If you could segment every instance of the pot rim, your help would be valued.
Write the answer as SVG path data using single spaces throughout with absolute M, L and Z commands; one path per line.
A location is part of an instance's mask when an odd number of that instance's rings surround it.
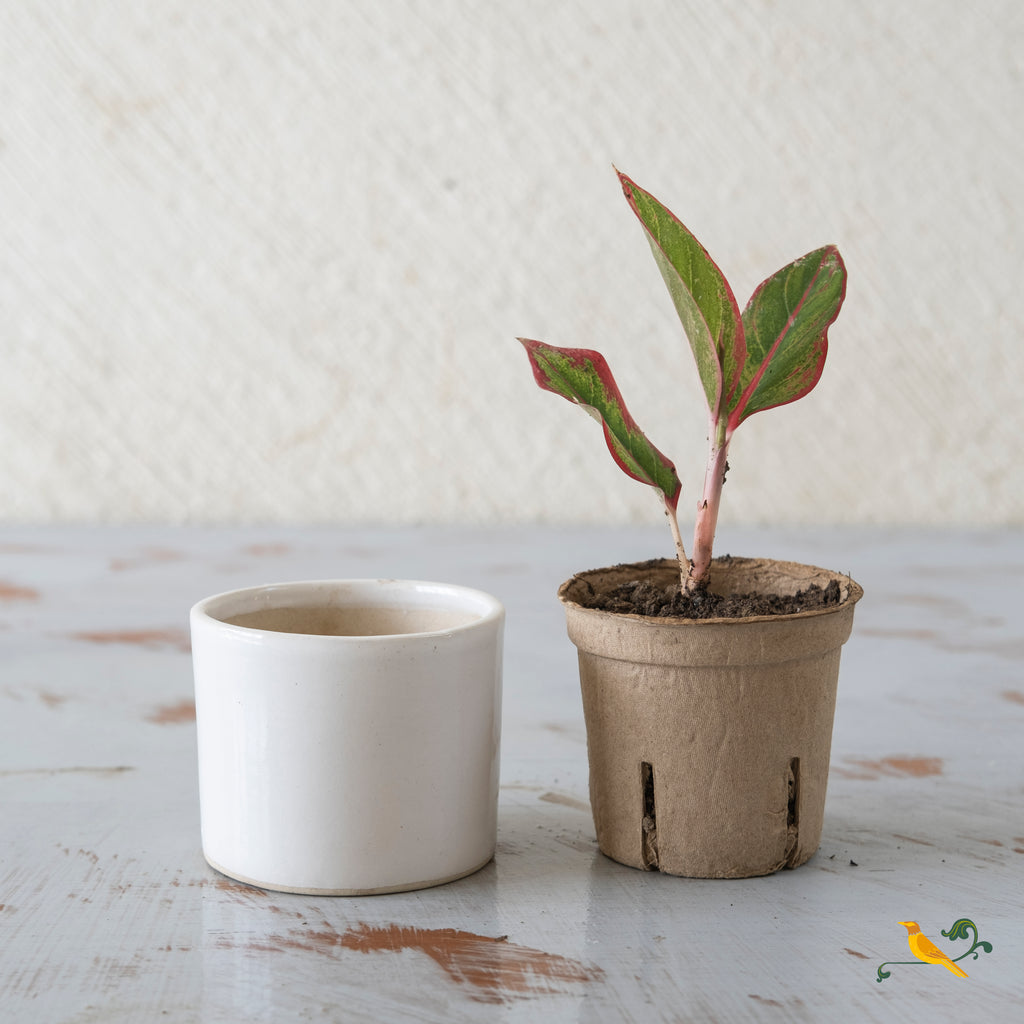
M 203 625 L 240 638 L 272 638 L 279 644 L 284 637 L 347 646 L 446 636 L 473 631 L 502 620 L 505 613 L 502 603 L 494 596 L 478 589 L 450 583 L 390 578 L 345 578 L 286 581 L 236 588 L 206 597 L 195 603 L 189 612 L 192 626 Z M 233 623 L 229 617 L 256 611 L 312 607 L 344 609 L 349 608 L 410 609 L 403 595 L 417 595 L 416 610 L 448 610 L 473 616 L 468 621 L 440 628 L 419 631 L 345 635 L 275 630 Z
M 595 568 L 575 573 L 558 588 L 559 601 L 579 614 L 629 621 L 651 627 L 693 628 L 703 626 L 734 627 L 746 624 L 773 622 L 779 623 L 828 615 L 852 608 L 864 595 L 863 588 L 848 574 L 804 563 L 778 559 L 726 555 L 716 557 L 712 564 L 749 569 L 756 565 L 780 567 L 802 570 L 801 576 L 808 571 L 816 577 L 839 580 L 845 591 L 841 603 L 791 613 L 703 618 L 699 619 L 681 616 L 651 616 L 630 612 L 620 612 L 591 608 L 569 597 L 567 593 L 572 585 L 592 574 L 606 573 L 618 569 L 625 570 L 649 566 L 675 566 L 678 562 L 672 558 L 654 559 Z M 817 582 L 808 575 L 807 583 Z

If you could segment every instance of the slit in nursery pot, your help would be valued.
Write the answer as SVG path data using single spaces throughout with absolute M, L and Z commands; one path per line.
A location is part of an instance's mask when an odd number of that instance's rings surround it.
M 647 762 L 641 762 L 641 779 L 643 816 L 641 822 L 643 862 L 645 869 L 658 871 L 658 852 L 657 829 L 653 766 Z
M 787 778 L 788 801 L 787 816 L 787 833 L 786 866 L 792 867 L 798 845 L 799 833 L 799 785 L 800 761 L 799 757 L 793 757 L 790 762 Z

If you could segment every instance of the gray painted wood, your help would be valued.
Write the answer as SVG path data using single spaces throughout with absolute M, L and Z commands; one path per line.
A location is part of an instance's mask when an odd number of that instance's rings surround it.
M 883 1021 L 919 1019 L 1009 1020 L 1024 1000 L 1024 645 L 1019 609 L 1024 574 L 1024 537 L 1019 533 L 865 529 L 721 530 L 720 551 L 801 560 L 850 572 L 867 590 L 843 656 L 824 832 L 819 853 L 798 870 L 746 881 L 689 881 L 620 867 L 597 852 L 587 799 L 586 749 L 574 659 L 554 591 L 573 570 L 666 553 L 670 537 L 649 529 L 293 528 L 189 529 L 6 528 L 0 532 L 0 1015 L 7 1022 L 268 1021 Z M 499 842 L 496 861 L 469 879 L 420 893 L 358 899 L 305 897 L 252 890 L 217 875 L 202 860 L 199 842 L 187 609 L 207 594 L 261 582 L 331 577 L 402 576 L 466 583 L 494 592 L 508 607 Z M 970 945 L 940 936 L 958 918 L 971 918 L 993 951 L 961 962 L 971 977 L 959 979 L 940 967 L 897 963 L 881 984 L 875 972 L 882 962 L 911 960 L 902 921 L 912 920 L 954 957 Z

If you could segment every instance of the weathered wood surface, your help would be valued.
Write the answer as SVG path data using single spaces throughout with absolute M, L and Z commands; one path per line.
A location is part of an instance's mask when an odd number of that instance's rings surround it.
M 276 1021 L 761 1021 L 1010 1020 L 1024 1003 L 1024 645 L 1019 608 L 1024 576 L 1024 538 L 1018 533 L 951 534 L 874 530 L 734 531 L 721 541 L 735 554 L 766 554 L 849 570 L 866 590 L 843 661 L 825 828 L 820 852 L 801 869 L 750 881 L 690 881 L 630 870 L 606 860 L 596 850 L 587 800 L 585 740 L 574 662 L 554 590 L 573 570 L 665 553 L 667 532 L 630 530 L 8 528 L 0 532 L 0 1016 L 5 1022 Z M 501 597 L 508 609 L 499 846 L 496 860 L 473 878 L 419 893 L 361 899 L 301 897 L 247 889 L 206 867 L 199 846 L 187 608 L 206 594 L 262 581 L 327 577 L 398 576 L 441 579 L 483 587 Z M 876 981 L 879 964 L 911 959 L 901 921 L 914 920 L 954 957 L 969 947 L 940 934 L 966 916 L 993 950 L 962 962 L 969 979 L 925 964 L 895 964 L 884 982 Z

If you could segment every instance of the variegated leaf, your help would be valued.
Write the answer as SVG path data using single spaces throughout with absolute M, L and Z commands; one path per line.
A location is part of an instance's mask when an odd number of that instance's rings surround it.
M 827 352 L 827 331 L 838 315 L 846 291 L 846 270 L 838 250 L 832 245 L 814 251 L 786 266 L 758 287 L 743 313 L 747 352 L 738 390 L 729 404 L 729 425 L 732 430 L 753 413 L 795 401 L 812 390 L 820 378 Z
M 673 464 L 650 442 L 630 415 L 605 359 L 597 351 L 574 348 L 560 348 L 538 341 L 520 338 L 529 356 L 537 385 L 583 407 L 602 423 L 606 442 L 615 462 L 631 477 L 654 487 L 662 492 L 668 505 L 675 510 L 681 486 Z
M 725 277 L 704 248 L 674 214 L 624 174 L 618 172 L 625 196 L 644 229 L 654 256 L 690 343 L 709 408 L 717 418 L 722 400 L 730 397 L 737 385 L 744 360 L 744 344 L 742 320 L 736 299 Z

